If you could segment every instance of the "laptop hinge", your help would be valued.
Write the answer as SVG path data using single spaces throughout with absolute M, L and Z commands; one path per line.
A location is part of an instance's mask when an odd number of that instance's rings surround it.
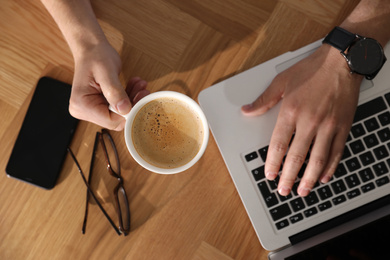
M 390 194 L 383 197 L 365 205 L 350 211 L 332 219 L 313 227 L 299 233 L 293 236 L 289 237 L 291 244 L 293 245 L 312 237 L 325 231 L 340 225 L 362 215 L 377 209 L 389 204 L 390 204 Z

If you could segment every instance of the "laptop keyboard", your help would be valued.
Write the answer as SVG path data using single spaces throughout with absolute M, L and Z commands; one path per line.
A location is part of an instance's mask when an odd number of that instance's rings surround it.
M 291 193 L 285 197 L 280 195 L 277 191 L 279 176 L 273 181 L 265 179 L 264 168 L 268 147 L 263 147 L 248 153 L 244 156 L 248 163 L 256 159 L 261 162 L 259 167 L 251 169 L 251 173 L 269 211 L 271 217 L 275 223 L 275 227 L 279 230 L 298 223 L 307 218 L 320 214 L 333 207 L 341 205 L 347 201 L 352 200 L 385 185 L 389 186 L 390 168 L 390 92 L 358 106 L 350 133 L 347 140 L 343 156 L 333 177 L 327 184 L 317 183 L 309 195 L 305 197 L 300 197 L 297 192 L 297 187 L 306 167 L 306 162 L 299 173 Z

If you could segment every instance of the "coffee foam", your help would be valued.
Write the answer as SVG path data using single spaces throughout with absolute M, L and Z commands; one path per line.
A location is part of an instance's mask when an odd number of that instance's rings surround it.
M 134 120 L 132 132 L 132 137 L 135 148 L 141 157 L 146 161 L 155 166 L 162 168 L 176 168 L 184 165 L 193 159 L 198 152 L 201 146 L 203 138 L 203 126 L 201 120 L 189 105 L 179 99 L 171 98 L 159 98 L 144 105 L 137 114 Z

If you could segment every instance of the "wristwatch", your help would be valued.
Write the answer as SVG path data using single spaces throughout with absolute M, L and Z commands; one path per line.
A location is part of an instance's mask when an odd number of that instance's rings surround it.
M 383 49 L 379 42 L 374 39 L 361 36 L 350 32 L 340 27 L 335 27 L 325 38 L 322 42 L 328 44 L 338 49 L 342 55 L 346 60 L 351 72 L 363 75 L 368 79 L 371 80 L 375 77 L 382 67 L 386 60 Z

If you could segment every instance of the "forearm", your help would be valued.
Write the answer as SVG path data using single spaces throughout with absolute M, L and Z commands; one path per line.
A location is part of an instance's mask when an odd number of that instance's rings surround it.
M 361 0 L 361 1 L 352 12 L 340 26 L 345 29 L 351 32 L 367 37 L 373 38 L 379 41 L 383 47 L 390 39 L 390 0 Z
M 85 49 L 107 40 L 99 24 L 93 11 L 89 0 L 41 0 L 41 1 L 49 12 L 59 27 L 67 42 L 72 52 L 74 57 L 80 55 Z

